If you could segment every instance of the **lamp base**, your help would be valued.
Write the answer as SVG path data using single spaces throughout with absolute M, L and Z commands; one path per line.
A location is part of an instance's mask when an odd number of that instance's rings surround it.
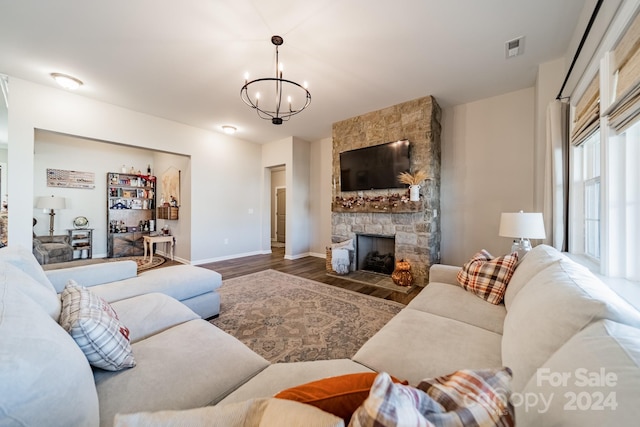
M 511 253 L 517 252 L 518 256 L 518 260 L 522 260 L 527 253 L 532 249 L 531 242 L 527 239 L 521 239 L 517 240 L 514 240 L 511 249 Z

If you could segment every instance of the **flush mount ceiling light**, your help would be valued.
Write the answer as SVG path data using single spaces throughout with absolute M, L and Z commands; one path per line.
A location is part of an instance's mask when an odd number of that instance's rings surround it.
M 234 134 L 236 131 L 237 130 L 236 127 L 229 125 L 223 125 L 222 128 L 223 132 L 230 135 Z
M 50 73 L 51 77 L 63 88 L 69 90 L 75 90 L 79 88 L 79 87 L 83 85 L 82 81 L 78 79 L 68 75 L 60 73 Z
M 274 34 L 270 41 L 276 46 L 275 59 L 275 77 L 260 78 L 248 82 L 248 72 L 245 76 L 245 83 L 241 90 L 241 98 L 247 105 L 256 110 L 259 117 L 266 120 L 271 120 L 272 124 L 279 125 L 288 120 L 292 116 L 301 112 L 310 104 L 311 96 L 307 88 L 306 82 L 301 85 L 291 80 L 283 79 L 283 67 L 279 60 L 279 53 L 278 49 L 283 43 L 283 38 Z M 286 99 L 287 105 L 282 105 L 283 99 Z M 250 94 L 250 89 L 253 94 L 253 98 Z M 262 92 L 265 97 L 260 97 Z

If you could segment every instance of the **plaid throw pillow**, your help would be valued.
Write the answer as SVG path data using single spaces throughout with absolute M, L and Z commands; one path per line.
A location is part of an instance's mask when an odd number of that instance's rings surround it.
M 467 426 L 490 427 L 494 426 L 507 427 L 514 425 L 513 406 L 508 402 L 511 394 L 510 388 L 511 372 L 508 368 L 473 371 L 469 370 L 459 371 L 447 376 L 424 380 L 416 388 L 392 382 L 388 374 L 381 372 L 376 378 L 367 399 L 353 414 L 349 427 L 388 427 L 411 426 L 438 427 L 456 427 Z
M 116 313 L 106 301 L 71 279 L 61 294 L 62 304 L 60 319 L 60 324 L 74 339 L 85 355 L 92 366 L 107 370 L 114 371 L 135 366 L 136 364 L 129 340 L 129 329 L 120 322 Z
M 421 381 L 417 388 L 423 391 L 441 405 L 443 412 L 430 414 L 427 418 L 437 426 L 469 425 L 510 427 L 515 425 L 514 414 L 514 409 L 509 399 L 511 394 L 510 387 L 512 372 L 507 367 L 498 369 L 472 370 L 461 370 L 445 376 Z
M 457 280 L 462 287 L 491 303 L 496 305 L 502 302 L 507 285 L 515 270 L 518 260 L 518 256 L 517 252 L 507 255 L 495 258 L 487 251 L 483 249 L 472 257 L 462 268 L 457 275 Z

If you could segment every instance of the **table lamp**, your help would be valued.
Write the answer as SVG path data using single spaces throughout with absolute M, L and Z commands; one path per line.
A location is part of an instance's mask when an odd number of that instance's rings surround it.
M 517 252 L 521 260 L 532 247 L 529 239 L 543 239 L 546 237 L 542 213 L 526 213 L 521 211 L 516 213 L 502 213 L 499 230 L 499 236 L 506 237 L 515 238 L 510 252 Z
M 43 211 L 49 210 L 50 220 L 50 224 L 49 235 L 53 237 L 54 227 L 54 223 L 55 209 L 66 209 L 66 202 L 64 197 L 57 197 L 52 195 L 51 197 L 39 197 L 36 206 L 36 208 L 45 210 Z

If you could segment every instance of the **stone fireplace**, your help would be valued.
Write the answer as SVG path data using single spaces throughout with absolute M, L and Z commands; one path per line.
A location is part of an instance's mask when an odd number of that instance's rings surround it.
M 414 282 L 420 286 L 428 284 L 428 270 L 431 265 L 440 262 L 440 142 L 440 123 L 441 111 L 434 97 L 427 96 L 333 124 L 333 170 L 332 241 L 354 240 L 357 252 L 361 243 L 359 239 L 373 236 L 391 238 L 394 259 L 410 261 Z M 419 202 L 408 201 L 408 189 L 375 190 L 359 192 L 342 192 L 340 188 L 340 152 L 405 139 L 410 141 L 411 172 L 422 168 L 430 178 L 421 185 Z M 366 255 L 358 253 L 351 266 L 352 271 L 360 269 Z M 384 261 L 375 259 L 378 264 Z

